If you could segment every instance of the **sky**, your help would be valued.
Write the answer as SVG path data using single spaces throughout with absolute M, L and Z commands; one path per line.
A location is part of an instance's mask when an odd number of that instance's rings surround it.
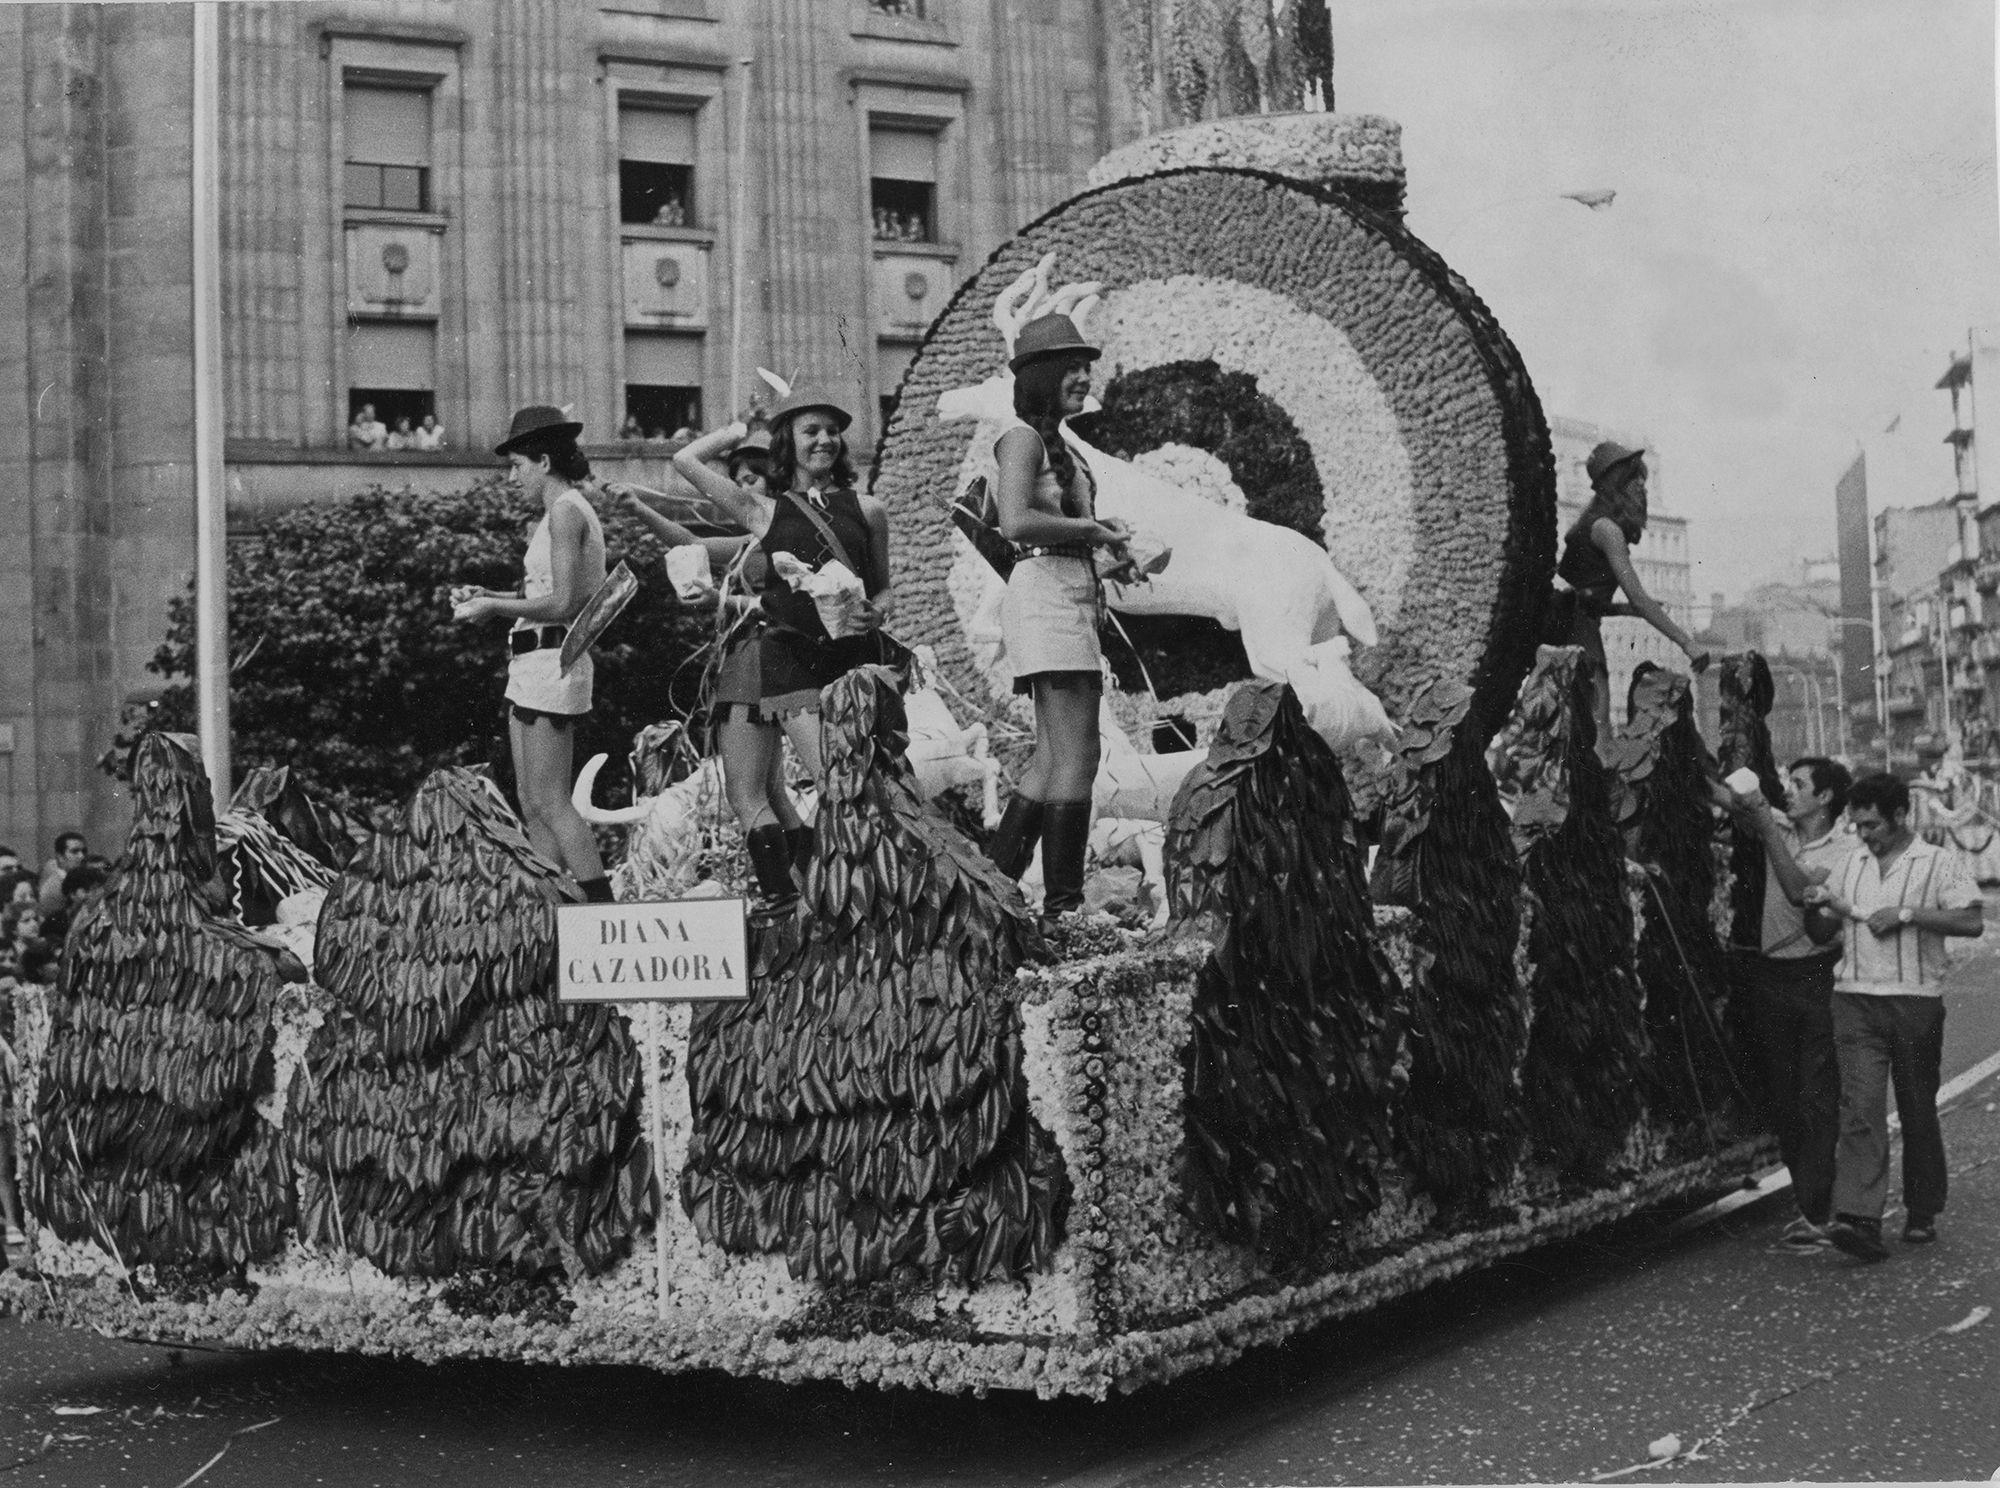
M 1798 557 L 1833 553 L 1833 485 L 1865 443 L 1871 451 L 1873 506 L 1922 504 L 1953 492 L 1950 397 L 1934 387 L 1974 325 L 2000 326 L 2000 188 L 1996 188 L 1994 0 L 1334 0 L 1335 106 L 1342 113 L 1381 113 L 1402 123 L 1410 229 L 1443 256 L 1491 307 L 1522 353 L 1546 410 L 1643 434 L 1660 457 L 1655 505 L 1687 517 L 1697 597 L 1796 575 Z M 1562 193 L 1607 188 L 1617 193 L 1610 207 L 1593 212 Z M 1993 398 L 1993 447 L 2000 452 L 2000 398 Z

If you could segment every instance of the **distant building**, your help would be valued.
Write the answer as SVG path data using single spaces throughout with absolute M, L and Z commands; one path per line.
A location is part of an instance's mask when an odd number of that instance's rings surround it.
M 1650 594 L 1691 634 L 1697 627 L 1686 518 L 1667 512 L 1660 454 L 1640 435 L 1554 414 L 1548 419 L 1556 465 L 1558 506 L 1557 532 L 1559 542 L 1588 505 L 1592 492 L 1584 464 L 1591 449 L 1606 438 L 1643 450 L 1649 479 L 1649 522 L 1644 538 L 1632 550 L 1633 567 Z M 1609 668 L 1614 720 L 1622 720 L 1632 673 L 1642 660 L 1684 672 L 1688 662 L 1676 647 L 1642 619 L 1615 617 L 1604 621 L 1603 630 Z
M 1753 649 L 1764 655 L 1773 672 L 1774 700 L 1769 719 L 1774 751 L 1782 762 L 1805 755 L 1840 754 L 1844 749 L 1838 661 L 1840 646 L 1840 590 L 1837 561 L 1831 559 L 1802 560 L 1796 581 L 1767 583 L 1750 591 L 1738 604 L 1726 604 L 1720 594 L 1714 596 L 1710 622 L 1700 639 L 1717 653 Z

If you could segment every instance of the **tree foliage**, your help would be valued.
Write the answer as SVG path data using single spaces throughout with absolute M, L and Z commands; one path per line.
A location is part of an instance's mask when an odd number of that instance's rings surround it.
M 502 589 L 518 586 L 526 540 L 541 512 L 533 500 L 492 478 L 464 490 L 422 492 L 374 487 L 351 499 L 310 504 L 281 515 L 257 534 L 232 540 L 228 554 L 232 752 L 239 775 L 259 765 L 288 765 L 310 789 L 352 809 L 399 803 L 435 768 L 493 762 L 507 778 L 504 625 L 461 625 L 450 620 L 449 589 L 464 582 Z M 637 521 L 597 500 L 612 565 L 623 556 L 642 579 L 642 589 L 596 650 L 596 706 L 575 740 L 576 759 L 607 751 L 620 771 L 633 734 L 647 722 L 688 713 L 697 704 L 711 626 L 706 614 L 678 607 L 660 571 L 660 545 Z M 191 594 L 172 601 L 167 636 L 148 668 L 169 679 L 162 695 L 102 762 L 108 773 L 123 774 L 130 742 L 142 726 L 194 727 L 195 609 Z

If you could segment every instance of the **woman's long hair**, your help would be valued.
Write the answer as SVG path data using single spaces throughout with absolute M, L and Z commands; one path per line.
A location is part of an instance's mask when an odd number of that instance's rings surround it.
M 552 474 L 573 485 L 588 479 L 591 473 L 591 466 L 572 435 L 555 431 L 546 431 L 527 437 L 514 446 L 515 451 L 531 459 L 547 456 Z
M 1032 360 L 1014 374 L 1013 405 L 1016 415 L 1041 437 L 1048 463 L 1058 480 L 1065 515 L 1075 515 L 1071 490 L 1076 474 L 1075 461 L 1061 434 L 1061 383 L 1077 359 L 1053 354 Z
M 1620 529 L 1629 545 L 1641 540 L 1647 524 L 1645 511 L 1627 498 L 1625 491 L 1628 476 L 1594 487 L 1591 503 L 1583 520 L 1586 532 L 1598 517 L 1609 517 Z
M 813 409 L 802 409 L 770 426 L 770 447 L 767 462 L 767 491 L 773 494 L 791 490 L 798 468 L 798 457 L 793 431 L 797 418 Z M 849 455 L 847 442 L 843 433 L 840 437 L 840 448 L 828 477 L 834 487 L 843 489 L 855 486 L 856 477 Z

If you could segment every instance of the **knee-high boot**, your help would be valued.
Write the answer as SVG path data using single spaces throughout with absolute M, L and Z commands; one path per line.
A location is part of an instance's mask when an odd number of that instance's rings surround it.
M 1085 859 L 1092 820 L 1092 802 L 1084 800 L 1052 802 L 1046 804 L 1042 835 L 1044 895 L 1043 912 L 1044 919 L 1083 908 Z
M 989 842 L 988 857 L 1009 877 L 1018 879 L 1027 868 L 1043 829 L 1045 806 L 1043 802 L 1017 793 L 1011 799 Z
M 787 844 L 792 868 L 802 876 L 810 860 L 815 840 L 814 828 L 810 825 L 802 825 L 784 830 L 784 837 Z
M 797 889 L 792 876 L 791 852 L 783 828 L 773 822 L 755 828 L 746 834 L 746 846 L 761 895 L 769 908 L 785 908 L 797 900 Z

